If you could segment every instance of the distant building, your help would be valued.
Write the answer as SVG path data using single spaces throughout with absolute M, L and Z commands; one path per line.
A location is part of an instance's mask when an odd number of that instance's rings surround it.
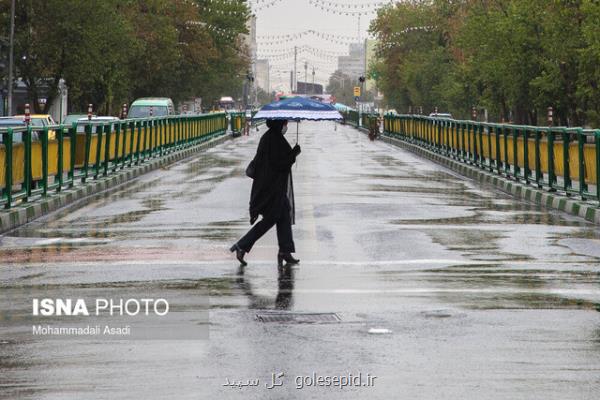
M 260 59 L 256 61 L 256 68 L 255 66 L 256 72 L 255 79 L 257 87 L 262 88 L 265 92 L 270 93 L 270 87 L 269 64 L 269 59 Z
M 341 70 L 345 74 L 349 76 L 354 79 L 356 79 L 365 73 L 365 58 L 364 43 L 352 43 L 349 47 L 349 55 L 345 56 L 338 56 L 338 70 Z

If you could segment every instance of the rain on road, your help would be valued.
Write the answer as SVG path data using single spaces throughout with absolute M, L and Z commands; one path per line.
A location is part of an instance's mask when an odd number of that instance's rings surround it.
M 27 225 L 0 238 L 0 290 L 10 294 L 51 285 L 67 292 L 149 287 L 157 291 L 166 286 L 190 300 L 203 290 L 210 293 L 209 341 L 23 341 L 0 324 L 0 399 L 217 399 L 311 398 L 380 399 L 593 399 L 600 395 L 600 229 L 582 220 L 528 204 L 464 178 L 405 151 L 380 142 L 373 143 L 352 128 L 331 123 L 302 123 L 299 131 L 302 153 L 293 169 L 297 211 L 294 232 L 300 265 L 279 273 L 276 266 L 276 235 L 270 231 L 247 257 L 249 265 L 241 270 L 227 249 L 249 227 L 247 206 L 251 181 L 243 173 L 258 144 L 259 133 L 224 143 L 192 158 L 151 173 L 80 208 L 61 211 Z M 297 389 L 293 377 L 315 374 L 363 373 L 377 377 L 372 387 L 325 388 L 316 386 Z M 259 310 L 338 313 L 341 322 L 312 324 L 262 323 L 254 317 Z M 267 391 L 263 388 L 222 386 L 226 379 L 268 379 L 276 372 L 285 372 L 286 385 Z M 388 334 L 368 334 L 371 328 L 390 330 Z M 24 297 L 9 300 L 27 308 Z M 294 142 L 296 133 L 288 133 L 288 141 Z

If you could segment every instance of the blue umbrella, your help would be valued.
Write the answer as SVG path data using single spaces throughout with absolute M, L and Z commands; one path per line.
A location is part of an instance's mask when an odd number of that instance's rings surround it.
M 293 120 L 297 122 L 301 120 L 311 120 L 315 121 L 322 120 L 343 120 L 342 115 L 338 112 L 334 106 L 316 101 L 308 98 L 300 97 L 291 97 L 263 106 L 255 115 L 253 119 Z M 297 127 L 297 141 L 298 139 L 298 125 Z
M 354 110 L 354 109 L 344 104 L 340 103 L 337 103 L 333 106 L 339 111 L 345 112 L 349 111 Z
M 308 98 L 298 97 L 293 97 L 282 100 L 263 106 L 252 119 L 267 119 L 290 120 L 298 121 L 301 120 L 339 120 L 344 119 L 334 106 L 316 101 Z

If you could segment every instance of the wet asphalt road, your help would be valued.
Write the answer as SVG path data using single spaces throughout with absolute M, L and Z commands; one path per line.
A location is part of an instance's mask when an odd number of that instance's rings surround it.
M 147 290 L 160 294 L 165 287 L 186 304 L 194 304 L 203 294 L 210 293 L 209 340 L 180 341 L 25 340 L 12 325 L 0 324 L 0 399 L 568 399 L 598 399 L 600 391 L 600 230 L 584 221 L 527 204 L 463 178 L 400 149 L 379 142 L 373 143 L 355 130 L 330 123 L 302 123 L 300 141 L 303 151 L 294 170 L 297 212 L 294 233 L 300 266 L 278 272 L 275 259 L 277 249 L 274 231 L 267 234 L 247 257 L 249 266 L 240 270 L 227 248 L 248 229 L 247 206 L 251 181 L 243 173 L 255 150 L 259 134 L 230 141 L 196 157 L 143 176 L 131 184 L 82 208 L 56 213 L 0 238 L 0 290 L 15 296 L 4 300 L 3 310 L 28 310 L 31 294 L 49 285 L 65 294 L 117 293 L 121 290 Z M 369 374 L 377 377 L 371 387 L 296 387 L 295 377 L 317 375 Z M 309 324 L 259 322 L 254 316 L 264 310 L 337 313 L 341 322 Z M 284 372 L 284 385 L 268 391 L 264 386 L 278 372 Z M 224 382 L 260 379 L 260 386 L 231 387 Z M 390 330 L 385 334 L 369 334 L 371 328 Z

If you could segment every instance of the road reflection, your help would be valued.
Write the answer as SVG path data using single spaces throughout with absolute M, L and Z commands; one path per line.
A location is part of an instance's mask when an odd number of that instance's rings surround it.
M 270 296 L 258 295 L 254 293 L 250 282 L 246 279 L 244 266 L 240 266 L 237 272 L 236 284 L 249 299 L 249 309 L 266 309 L 289 310 L 293 307 L 294 269 L 290 266 L 278 267 L 278 292 L 274 299 Z

